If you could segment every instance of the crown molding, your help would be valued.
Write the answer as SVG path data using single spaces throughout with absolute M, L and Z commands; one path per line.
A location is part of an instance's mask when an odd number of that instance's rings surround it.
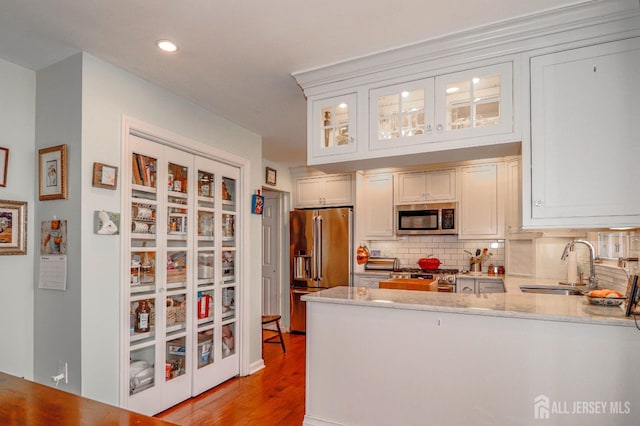
M 469 54 L 479 55 L 479 51 L 485 52 L 491 51 L 494 56 L 542 47 L 541 43 L 536 44 L 535 40 L 545 37 L 590 27 L 604 25 L 640 16 L 640 5 L 638 0 L 593 0 L 571 5 L 442 36 L 324 66 L 291 73 L 307 96 L 312 95 L 325 85 L 383 73 L 453 57 Z M 629 29 L 621 25 L 619 31 Z

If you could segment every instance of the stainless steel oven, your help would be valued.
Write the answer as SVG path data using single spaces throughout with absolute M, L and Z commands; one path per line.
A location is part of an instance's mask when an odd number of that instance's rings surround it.
M 396 214 L 397 222 L 396 234 L 402 235 L 445 234 L 457 234 L 457 220 L 456 203 L 428 203 L 426 204 L 402 205 L 396 206 Z

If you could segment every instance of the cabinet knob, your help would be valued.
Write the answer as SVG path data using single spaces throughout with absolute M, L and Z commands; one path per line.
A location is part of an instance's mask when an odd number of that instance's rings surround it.
M 426 127 L 426 132 L 427 134 L 431 134 L 432 132 L 432 125 L 430 124 L 429 123 Z
M 541 207 L 543 204 L 544 203 L 543 200 L 536 200 L 534 204 L 536 208 L 537 207 Z
M 444 130 L 444 126 L 441 124 L 437 124 L 436 129 L 438 133 L 440 133 Z
M 349 137 L 349 142 L 350 144 L 355 142 L 355 138 L 353 137 Z

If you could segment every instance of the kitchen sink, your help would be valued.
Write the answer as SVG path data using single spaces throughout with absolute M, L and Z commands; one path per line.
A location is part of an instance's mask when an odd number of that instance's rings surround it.
M 561 295 L 583 295 L 584 293 L 580 289 L 564 287 L 550 286 L 524 285 L 520 287 L 521 292 L 528 293 L 544 294 Z

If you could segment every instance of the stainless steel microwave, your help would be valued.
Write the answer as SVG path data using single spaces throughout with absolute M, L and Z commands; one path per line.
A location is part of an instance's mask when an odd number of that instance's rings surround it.
M 403 235 L 421 235 L 434 234 L 438 235 L 457 234 L 457 203 L 429 203 L 425 204 L 403 205 L 396 206 L 396 234 Z

